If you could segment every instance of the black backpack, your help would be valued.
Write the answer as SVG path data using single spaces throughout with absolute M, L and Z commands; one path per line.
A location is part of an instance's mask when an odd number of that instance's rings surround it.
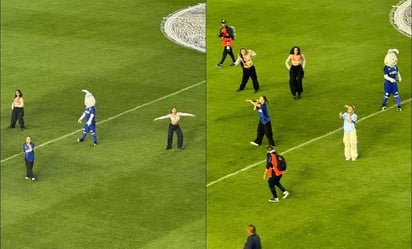
M 287 164 L 285 159 L 284 156 L 276 153 L 273 153 L 271 158 L 276 157 L 277 163 L 277 169 L 281 171 L 286 171 L 287 167 Z

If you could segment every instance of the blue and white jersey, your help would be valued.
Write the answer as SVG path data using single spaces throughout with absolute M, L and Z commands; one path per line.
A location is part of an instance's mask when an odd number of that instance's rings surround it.
M 384 75 L 388 75 L 391 78 L 395 80 L 396 80 L 396 78 L 398 74 L 398 67 L 396 66 L 391 67 L 387 66 L 385 66 L 384 69 Z M 385 78 L 385 83 L 393 83 L 391 82 L 386 79 Z
M 30 143 L 32 150 L 33 151 L 27 151 L 29 150 L 29 146 L 25 143 L 23 145 L 23 150 L 25 158 L 27 161 L 32 162 L 34 161 L 34 149 L 35 145 L 32 143 Z
M 260 108 L 258 110 L 260 118 L 260 120 L 262 124 L 266 124 L 271 120 L 269 115 L 268 113 L 268 109 L 266 103 L 262 104 L 261 104 Z
M 344 132 L 350 132 L 356 129 L 356 128 L 355 124 L 358 118 L 357 114 L 353 113 L 351 117 L 351 118 L 353 122 L 349 122 L 348 120 L 349 114 L 346 112 L 342 114 L 342 118 L 344 121 L 344 128 L 343 126 Z
M 93 124 L 91 125 L 95 124 L 96 120 L 96 110 L 94 106 L 90 107 L 86 107 L 84 112 L 85 114 L 85 121 L 87 122 L 90 118 L 91 115 L 93 115 L 93 118 L 91 123 Z

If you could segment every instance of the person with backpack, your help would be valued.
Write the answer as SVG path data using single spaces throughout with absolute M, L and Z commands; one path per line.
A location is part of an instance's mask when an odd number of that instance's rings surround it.
M 286 189 L 280 182 L 286 168 L 286 162 L 283 156 L 278 154 L 275 150 L 273 146 L 269 145 L 267 149 L 266 167 L 264 173 L 263 178 L 265 181 L 268 176 L 268 185 L 273 197 L 268 202 L 279 202 L 279 200 L 275 187 L 276 186 L 282 191 L 283 195 L 283 199 L 288 197 L 289 193 Z
M 235 31 L 234 27 L 227 25 L 227 20 L 223 19 L 221 21 L 221 27 L 219 31 L 218 37 L 221 39 L 221 43 L 223 48 L 223 52 L 222 57 L 220 61 L 216 66 L 221 69 L 228 53 L 232 60 L 231 66 L 235 66 L 235 57 L 232 49 L 233 43 L 235 39 Z

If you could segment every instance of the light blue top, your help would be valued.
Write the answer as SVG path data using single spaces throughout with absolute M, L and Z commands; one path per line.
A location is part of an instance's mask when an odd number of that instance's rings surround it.
M 348 120 L 349 114 L 346 112 L 342 114 L 342 118 L 344 121 L 344 128 L 343 126 L 344 132 L 350 132 L 354 130 L 356 130 L 356 124 L 355 126 L 358 117 L 357 114 L 353 113 L 352 116 L 352 122 L 349 122 Z

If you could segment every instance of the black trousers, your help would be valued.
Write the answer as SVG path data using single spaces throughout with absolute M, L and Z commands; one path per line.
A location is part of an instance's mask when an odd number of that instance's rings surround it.
M 277 198 L 277 195 L 275 187 L 276 185 L 282 192 L 286 191 L 285 187 L 280 183 L 280 179 L 281 179 L 283 175 L 278 176 L 274 175 L 272 177 L 268 179 L 268 184 L 270 191 L 271 191 L 274 198 Z
M 253 83 L 253 87 L 255 90 L 255 91 L 259 90 L 259 83 L 257 77 L 256 70 L 254 66 L 253 66 L 249 68 L 243 68 L 243 72 L 242 81 L 239 87 L 239 90 L 244 90 L 245 87 L 249 79 L 250 78 L 251 78 Z
M 221 62 L 220 60 L 219 64 L 223 64 L 228 54 L 229 54 L 230 58 L 231 56 L 232 62 L 236 62 L 234 54 L 232 50 L 232 46 L 225 46 L 223 50 Z
M 18 119 L 20 127 L 21 128 L 25 128 L 24 123 L 24 118 L 23 120 L 24 114 L 24 108 L 20 107 L 14 107 L 12 111 L 11 118 L 11 122 L 9 127 L 11 128 L 15 128 L 15 126 Z
M 264 136 L 265 134 L 268 139 L 269 145 L 275 146 L 275 142 L 273 138 L 271 123 L 270 120 L 268 123 L 264 124 L 260 121 L 259 121 L 257 129 L 257 136 L 254 142 L 260 145 L 262 142 Z
M 183 144 L 183 133 L 179 125 L 180 124 L 175 125 L 169 124 L 168 135 L 167 144 L 167 148 L 171 148 L 172 146 L 173 140 L 173 136 L 174 132 L 176 132 L 178 140 L 177 143 L 178 148 L 182 148 Z
M 33 178 L 34 176 L 33 171 L 34 161 L 28 161 L 25 157 L 26 173 L 26 177 Z
M 291 66 L 291 68 L 289 72 L 289 78 L 290 76 L 289 82 L 290 90 L 292 95 L 294 96 L 298 95 L 299 97 L 303 91 L 302 78 L 303 80 L 304 74 L 303 67 L 300 65 L 296 66 Z

